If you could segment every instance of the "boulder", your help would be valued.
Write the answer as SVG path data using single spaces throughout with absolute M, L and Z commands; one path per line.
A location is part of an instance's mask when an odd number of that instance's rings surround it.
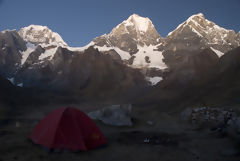
M 100 120 L 104 123 L 108 125 L 119 126 L 132 126 L 131 114 L 132 106 L 129 104 L 125 105 L 114 105 L 107 107 L 104 108 L 100 110 L 95 111 L 88 113 L 88 116 L 92 119 L 96 120 Z
M 237 132 L 239 132 L 240 134 L 240 117 L 239 117 L 237 118 L 236 118 L 235 122 L 235 126 L 237 130 Z
M 240 122 L 239 111 L 234 111 L 233 109 L 218 107 L 220 108 L 214 107 L 216 108 L 204 107 L 196 107 L 194 108 L 187 108 L 181 112 L 180 116 L 181 120 L 183 120 L 189 122 L 194 125 L 199 125 L 208 124 L 215 127 L 211 129 L 218 129 L 222 131 L 222 130 L 227 128 L 230 130 L 234 130 L 229 132 L 231 133 L 234 132 L 240 133 Z M 236 136 L 239 137 L 239 136 L 240 135 Z
M 190 120 L 190 119 L 192 115 L 192 109 L 190 108 L 186 108 L 183 112 L 182 111 L 180 115 L 181 119 L 181 120 L 185 120 L 186 121 Z

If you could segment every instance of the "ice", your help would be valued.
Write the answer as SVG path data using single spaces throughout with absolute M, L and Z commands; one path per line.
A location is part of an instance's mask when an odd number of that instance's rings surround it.
M 93 46 L 95 44 L 92 40 L 90 43 L 85 46 L 81 47 L 67 47 L 68 50 L 73 51 L 81 51 L 81 52 L 85 50 L 91 46 Z
M 7 78 L 13 85 L 14 83 L 14 78 L 13 77 L 11 78 Z
M 147 30 L 150 22 L 149 18 L 140 17 L 139 15 L 135 14 L 131 15 L 133 16 L 129 16 L 132 17 L 135 25 L 138 30 L 144 32 L 144 34 Z
M 102 47 L 98 46 L 93 46 L 96 48 L 100 51 L 106 51 L 115 50 L 120 56 L 122 60 L 127 60 L 131 58 L 131 55 L 127 52 L 122 50 L 117 47 L 107 47 L 106 45 Z
M 191 26 L 192 31 L 196 33 L 199 37 L 203 37 L 199 32 L 192 27 Z
M 67 46 L 67 44 L 66 44 L 58 33 L 54 32 L 47 27 L 48 26 L 35 25 L 31 25 L 27 27 L 25 27 L 19 30 L 19 33 L 20 35 L 25 41 L 30 42 L 41 44 L 45 44 L 48 41 L 49 44 L 63 46 Z
M 164 79 L 161 77 L 156 77 L 158 76 L 154 77 L 147 77 L 146 79 L 150 82 L 153 87 L 155 85 Z
M 147 31 L 149 27 L 155 28 L 154 27 L 154 26 L 149 18 L 145 17 L 142 17 L 136 14 L 132 14 L 127 20 L 125 20 L 113 29 L 109 35 L 111 36 L 112 35 L 118 34 L 119 28 L 120 26 L 125 27 L 121 30 L 121 34 L 129 34 L 129 32 L 130 32 L 128 27 L 131 27 L 131 29 L 135 30 L 137 34 L 138 37 L 145 34 Z
M 115 50 L 120 56 L 122 60 L 127 60 L 132 56 L 129 53 L 122 50 L 117 47 L 107 47 L 106 45 L 102 47 L 100 46 L 96 46 L 94 42 L 92 40 L 89 44 L 83 47 L 67 47 L 67 49 L 69 49 L 71 51 L 80 51 L 82 52 L 91 46 L 94 46 L 94 48 L 99 50 L 100 52 L 102 51 L 106 51 Z M 107 35 L 102 35 L 105 36 Z
M 20 83 L 16 85 L 19 87 L 23 87 L 23 83 Z
M 15 84 L 15 80 L 12 76 L 12 78 L 7 78 L 14 86 Z M 18 83 L 17 86 L 19 87 L 23 87 L 23 83 Z
M 26 61 L 31 52 L 33 52 L 36 48 L 37 47 L 33 44 L 29 42 L 25 45 L 27 46 L 27 50 L 23 51 L 21 51 L 22 58 L 21 61 L 21 65 L 23 65 Z
M 52 60 L 52 59 L 56 52 L 58 48 L 59 47 L 53 47 L 55 48 L 47 49 L 46 49 L 44 53 L 43 53 L 39 56 L 39 60 L 44 60 L 42 59 L 48 58 L 48 60 Z
M 114 47 L 114 49 L 120 56 L 122 60 L 127 60 L 131 58 L 131 55 L 129 53 L 122 50 L 116 47 Z
M 161 51 L 156 51 L 156 46 L 151 46 L 153 45 L 147 46 L 146 45 L 142 47 L 140 46 L 138 46 L 138 50 L 139 50 L 136 54 L 132 55 L 136 57 L 135 58 L 133 62 L 132 66 L 137 68 L 146 67 L 153 67 L 161 69 L 163 69 L 167 68 L 166 64 L 163 61 L 163 56 Z M 146 57 L 149 57 L 150 64 L 146 62 Z
M 212 47 L 211 46 L 211 50 L 215 52 L 218 56 L 219 57 L 223 56 L 224 54 L 224 53 L 220 51 L 215 49 Z
M 148 18 L 140 17 L 140 16 L 136 14 L 132 14 L 134 15 L 131 15 L 128 19 L 124 21 L 115 28 L 115 30 L 122 24 L 124 24 L 125 28 L 129 26 L 134 26 L 136 30 L 140 32 L 140 33 L 144 33 L 147 32 L 149 25 L 152 25 L 152 23 L 150 19 Z M 126 28 L 125 31 L 126 32 L 128 32 Z M 114 33 L 114 30 L 113 31 Z

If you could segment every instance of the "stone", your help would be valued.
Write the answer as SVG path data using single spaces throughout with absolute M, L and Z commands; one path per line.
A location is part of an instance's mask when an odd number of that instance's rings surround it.
M 232 126 L 234 123 L 232 119 L 230 119 L 227 121 L 227 125 Z
M 153 121 L 149 121 L 151 120 L 147 121 L 147 124 L 151 126 L 154 124 Z
M 226 150 L 222 151 L 221 155 L 227 157 L 229 157 L 239 155 L 239 151 L 235 149 L 224 149 Z
M 182 120 L 188 121 L 187 120 L 191 119 L 192 111 L 192 109 L 191 108 L 187 108 L 182 112 L 181 112 L 180 116 Z
M 132 107 L 129 103 L 128 105 L 114 105 L 107 107 L 104 108 L 97 111 L 95 111 L 88 113 L 88 116 L 93 119 L 95 120 L 99 120 L 108 125 L 119 126 L 132 126 L 131 113 Z
M 240 133 L 240 117 L 238 117 L 235 122 L 235 125 L 238 132 Z

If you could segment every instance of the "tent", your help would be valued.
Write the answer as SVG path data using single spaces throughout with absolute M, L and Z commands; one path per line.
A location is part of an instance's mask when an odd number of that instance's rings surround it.
M 41 145 L 50 149 L 64 149 L 77 151 L 76 150 L 86 151 L 100 146 L 106 144 L 106 140 L 101 132 L 94 122 L 84 113 L 77 109 L 69 107 L 64 108 L 60 108 L 55 110 L 49 114 L 38 123 L 31 133 L 30 138 L 34 143 Z

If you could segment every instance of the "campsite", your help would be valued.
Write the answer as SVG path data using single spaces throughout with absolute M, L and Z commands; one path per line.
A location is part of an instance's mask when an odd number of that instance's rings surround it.
M 40 120 L 46 116 L 50 112 L 63 106 L 61 105 L 49 105 L 44 108 L 42 106 L 42 113 L 37 110 L 32 108 L 25 109 L 25 112 L 20 112 L 21 116 L 14 118 L 0 128 L 0 141 L 2 145 L 0 149 L 1 156 L 1 160 L 14 160 L 25 161 L 29 160 L 42 161 L 50 161 L 81 160 L 85 161 L 102 160 L 114 160 L 119 161 L 123 160 L 140 161 L 150 160 L 154 161 L 159 159 L 164 160 L 208 160 L 210 161 L 216 159 L 223 161 L 238 160 L 237 153 L 238 155 L 236 138 L 230 135 L 226 136 L 222 135 L 221 132 L 213 132 L 208 128 L 195 127 L 181 120 L 179 116 L 175 113 L 157 112 L 152 108 L 150 113 L 148 108 L 140 107 L 138 108 L 133 106 L 131 114 L 133 126 L 116 126 L 104 124 L 102 121 L 93 120 L 101 131 L 107 141 L 106 145 L 87 151 L 77 151 L 66 149 L 56 149 L 51 151 L 45 147 L 33 143 L 30 138 L 31 132 Z M 83 104 L 74 106 L 86 113 L 97 110 L 101 105 L 97 104 L 89 105 Z M 93 108 L 86 108 L 90 106 Z
M 187 0 L 68 0 L 0 0 L 0 157 L 0 161 L 240 161 L 240 33 L 239 28 L 240 0 L 203 0 L 199 1 Z

